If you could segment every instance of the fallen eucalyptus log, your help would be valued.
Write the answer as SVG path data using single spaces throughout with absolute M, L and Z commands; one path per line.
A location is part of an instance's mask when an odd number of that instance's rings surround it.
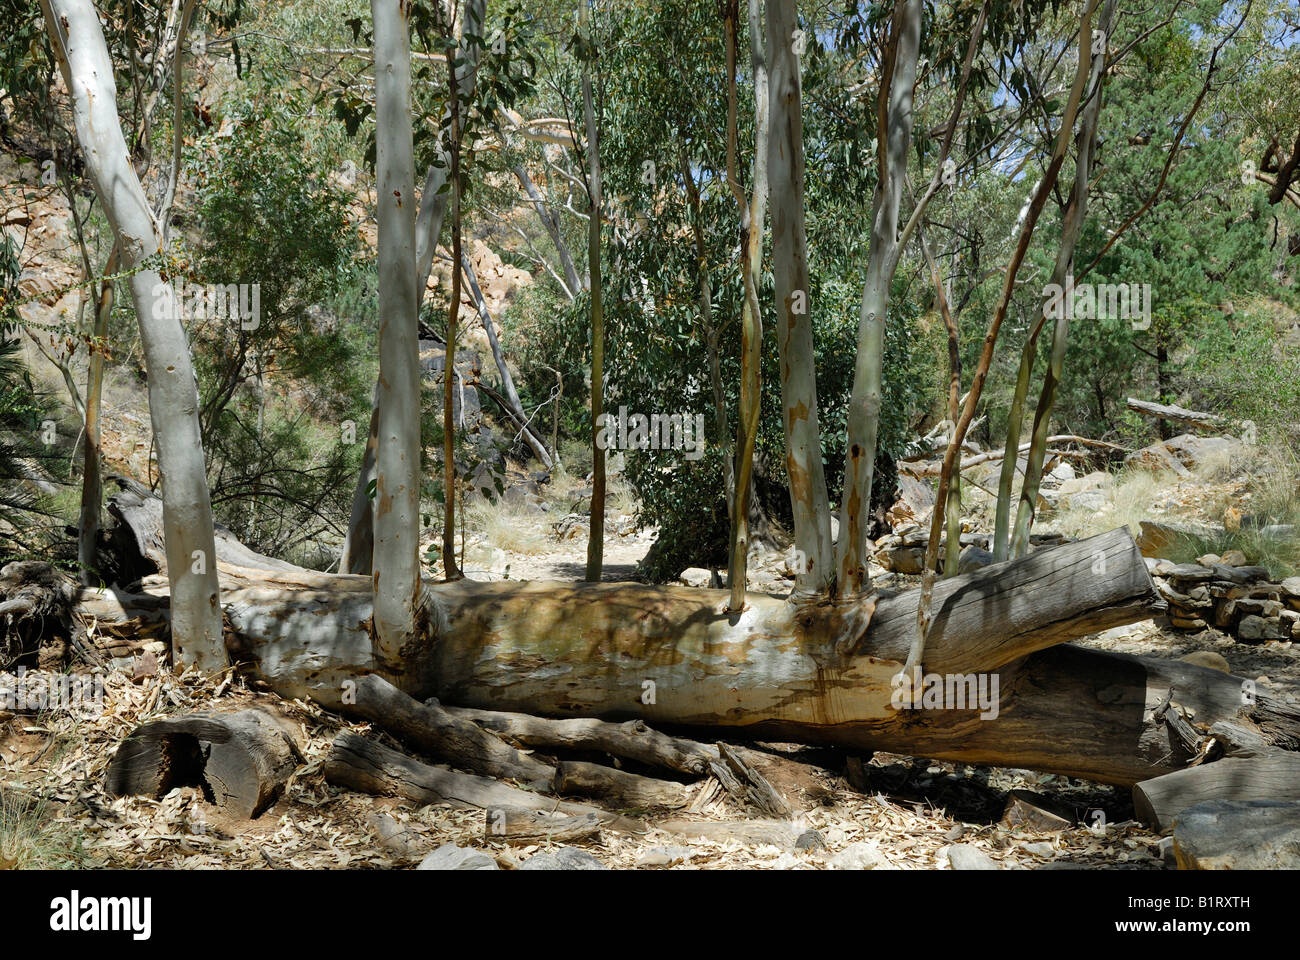
M 377 675 L 358 676 L 350 697 L 345 697 L 342 709 L 372 722 L 409 746 L 461 769 L 493 777 L 514 779 L 533 784 L 549 784 L 555 773 L 554 768 L 519 751 L 469 719 L 451 714 L 433 702 L 422 704 Z
M 1226 418 L 1213 414 L 1191 410 L 1174 405 L 1160 404 L 1129 397 L 1125 402 L 1129 409 L 1149 417 L 1202 427 L 1223 427 L 1231 424 Z
M 444 803 L 457 807 L 485 809 L 490 817 L 497 811 L 520 809 L 582 817 L 594 814 L 608 828 L 630 833 L 643 833 L 647 829 L 643 823 L 586 805 L 552 799 L 504 784 L 494 779 L 437 768 L 423 763 L 345 729 L 336 736 L 324 769 L 326 781 L 331 784 L 381 796 L 400 796 L 423 804 Z
M 286 697 L 307 697 L 335 709 L 355 676 L 376 671 L 413 696 L 471 707 L 568 717 L 635 718 L 709 739 L 727 736 L 877 750 L 965 762 L 1038 769 L 1126 785 L 1183 767 L 1190 757 L 1150 715 L 1176 684 L 1180 701 L 1203 725 L 1235 717 L 1242 706 L 1242 679 L 1186 664 L 1053 645 L 1144 618 L 1163 608 L 1128 530 L 1048 549 L 937 583 L 924 667 L 955 697 L 942 709 L 898 710 L 895 681 L 915 631 L 917 592 L 845 602 L 796 602 L 750 593 L 742 613 L 727 614 L 727 592 L 627 583 L 458 582 L 425 586 L 426 635 L 404 652 L 402 663 L 379 663 L 370 637 L 370 578 L 221 565 L 230 654 Z M 1273 736 L 1300 736 L 1300 718 L 1284 709 L 1261 720 L 1272 702 L 1262 695 L 1250 713 Z M 165 591 L 165 581 L 150 577 L 145 592 Z M 979 681 L 984 683 L 984 705 L 974 706 Z
M 1251 758 L 1230 757 L 1184 769 L 1136 784 L 1133 788 L 1135 815 L 1160 832 L 1171 827 L 1179 813 L 1196 804 L 1209 800 L 1228 801 L 1300 801 L 1300 753 L 1276 750 Z
M 685 807 L 689 801 L 689 792 L 683 784 L 641 776 L 598 764 L 579 761 L 562 761 L 557 764 L 554 781 L 554 790 L 557 794 L 583 796 L 597 798 L 622 807 L 642 809 Z
M 1197 804 L 1179 814 L 1174 822 L 1173 849 L 1179 869 L 1295 869 L 1300 866 L 1300 802 L 1261 800 L 1242 801 L 1214 800 Z
M 200 786 L 216 807 L 233 816 L 251 820 L 278 800 L 291 773 L 304 758 L 281 722 L 263 710 L 247 709 L 228 713 L 207 712 L 147 722 L 134 730 L 119 746 L 105 773 L 105 790 L 112 796 L 143 794 L 158 799 L 178 786 Z

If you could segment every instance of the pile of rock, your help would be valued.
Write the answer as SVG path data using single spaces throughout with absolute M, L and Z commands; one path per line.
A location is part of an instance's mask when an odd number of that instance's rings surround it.
M 1223 557 L 1204 555 L 1193 564 L 1177 564 L 1161 559 L 1147 561 L 1159 593 L 1170 605 L 1169 620 L 1176 630 L 1194 631 L 1213 626 L 1243 641 L 1257 642 L 1300 639 L 1300 576 L 1273 583 L 1266 568 L 1248 565 L 1240 551 L 1228 551 Z

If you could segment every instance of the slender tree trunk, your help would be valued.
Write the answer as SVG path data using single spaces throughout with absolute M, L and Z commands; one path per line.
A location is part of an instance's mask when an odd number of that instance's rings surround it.
M 827 591 L 834 578 L 829 506 L 821 450 L 804 208 L 804 155 L 802 137 L 802 114 L 798 24 L 796 0 L 767 0 L 767 44 L 769 60 L 769 123 L 768 168 L 773 246 L 773 274 L 777 309 L 786 464 L 794 526 L 794 541 L 801 560 L 795 582 L 795 592 L 803 595 Z
M 566 290 L 571 300 L 582 288 L 582 284 L 577 272 L 571 255 L 561 233 L 559 220 L 554 211 L 549 208 L 544 199 L 522 164 L 516 164 L 510 169 L 524 190 L 538 217 L 556 249 L 564 275 Z
M 403 649 L 417 636 L 421 586 L 418 548 L 419 520 L 420 446 L 418 326 L 413 143 L 410 103 L 409 7 L 378 0 L 372 0 L 376 89 L 376 173 L 377 191 L 380 373 L 376 493 L 374 509 L 374 570 L 372 577 L 376 650 L 381 663 L 397 665 L 403 657 Z
M 997 563 L 1009 559 L 1010 537 L 1010 519 L 1013 482 L 1019 459 L 1020 437 L 1023 426 L 1025 406 L 1036 351 L 1037 339 L 1043 327 L 1044 316 L 1039 319 L 1030 333 L 1022 350 L 1015 389 L 1008 413 L 1007 438 L 1003 449 L 1014 453 L 1003 458 L 1000 472 L 993 544 L 993 556 Z
M 949 302 L 938 267 L 923 233 L 918 227 L 917 237 L 935 288 L 937 300 L 947 335 L 949 366 L 949 382 L 947 416 L 953 432 L 960 414 L 961 378 L 961 362 L 959 330 L 951 311 Z M 947 527 L 946 533 L 944 573 L 945 577 L 952 577 L 958 572 L 960 549 L 960 462 L 953 472 L 946 505 Z
M 1083 109 L 1078 133 L 1075 184 L 1065 213 L 1063 233 L 1052 280 L 1058 287 L 1073 286 L 1072 270 L 1075 250 L 1086 214 L 1091 172 L 1099 119 L 1106 61 L 1105 39 L 1109 37 L 1118 0 L 1105 0 L 1099 20 L 1100 47 L 1094 40 L 1088 101 Z M 1071 310 L 1063 302 L 1056 317 L 1050 359 L 1035 415 L 1031 447 L 1029 451 L 1011 548 L 1012 556 L 1022 556 L 1027 552 L 1046 453 L 1051 414 L 1064 370 Z
M 49 38 L 71 96 L 76 131 L 88 171 L 112 228 L 121 265 L 132 272 L 131 285 L 148 371 L 151 417 L 163 483 L 164 529 L 171 591 L 173 662 L 215 673 L 226 665 L 216 565 L 213 522 L 199 425 L 197 386 L 176 294 L 146 262 L 159 251 L 160 241 L 149 204 L 132 164 L 118 119 L 113 68 L 99 20 L 90 0 L 42 0 Z
M 462 255 L 461 265 L 486 334 L 495 363 L 502 381 L 504 395 L 510 407 L 510 412 L 519 424 L 523 438 L 545 468 L 551 469 L 553 460 L 538 435 L 528 424 L 528 419 L 522 405 L 495 331 L 493 320 L 487 309 L 486 303 L 469 258 Z
M 379 387 L 376 383 L 366 452 L 354 491 L 349 526 L 340 560 L 340 572 L 370 575 L 372 568 L 373 538 L 373 506 L 368 489 L 375 476 L 375 454 L 378 444 L 378 407 Z M 416 287 L 417 305 L 423 301 L 448 203 L 448 193 L 442 189 L 447 180 L 448 167 L 430 165 L 427 170 L 416 221 Z M 461 63 L 459 83 L 466 96 L 472 95 L 475 89 L 481 44 L 468 42 L 462 37 L 457 56 Z M 467 21 L 481 25 L 484 20 L 486 0 L 467 0 L 466 9 Z
M 447 325 L 443 375 L 443 452 L 444 510 L 442 562 L 446 580 L 456 580 L 462 577 L 456 558 L 455 545 L 455 503 L 456 499 L 455 426 L 453 395 L 455 376 L 455 353 L 461 293 L 462 230 L 460 161 L 461 157 L 460 101 L 454 62 L 449 64 L 451 167 L 452 257 L 452 280 Z
M 730 589 L 728 609 L 733 612 L 742 610 L 747 586 L 747 562 L 750 540 L 749 516 L 754 485 L 753 460 L 760 417 L 762 320 L 758 289 L 762 265 L 764 221 L 766 216 L 769 107 L 760 0 L 748 0 L 747 6 L 751 72 L 754 89 L 755 144 L 751 168 L 751 194 L 747 201 L 740 183 L 737 168 L 738 101 L 736 83 L 739 7 L 735 0 L 726 7 L 726 34 L 728 79 L 727 178 L 737 203 L 740 222 L 741 269 L 744 294 L 742 309 L 741 374 L 734 503 L 731 512 L 732 530 L 728 582 Z
M 606 482 L 606 465 L 605 452 L 597 442 L 599 434 L 597 423 L 603 412 L 604 321 L 603 316 L 601 267 L 601 223 L 603 208 L 601 175 L 599 157 L 599 138 L 591 78 L 591 58 L 583 62 L 582 85 L 589 171 L 588 180 L 590 214 L 588 228 L 588 254 L 590 283 L 592 356 L 591 373 L 591 392 L 593 479 L 589 524 L 589 536 L 585 577 L 589 581 L 599 581 L 602 573 Z M 595 59 L 596 50 L 592 37 L 588 0 L 580 0 L 580 26 L 588 43 L 588 57 Z
M 867 275 L 861 300 L 854 379 L 848 407 L 845 473 L 840 509 L 840 532 L 837 547 L 837 583 L 840 596 L 852 597 L 870 586 L 866 545 L 870 515 L 870 501 L 880 417 L 885 322 L 890 300 L 890 289 L 901 251 L 898 244 L 899 209 L 906 178 L 913 114 L 913 95 L 919 55 L 922 12 L 920 0 L 905 0 L 897 6 L 889 46 L 888 83 L 882 83 L 878 124 L 879 179 L 875 193 Z
M 93 585 L 98 578 L 95 563 L 102 497 L 101 446 L 100 422 L 105 348 L 114 296 L 114 281 L 110 277 L 117 270 L 118 256 L 115 245 L 104 268 L 105 274 L 96 304 L 93 345 L 89 359 L 84 421 L 83 480 L 79 519 L 78 548 L 78 563 L 82 585 Z

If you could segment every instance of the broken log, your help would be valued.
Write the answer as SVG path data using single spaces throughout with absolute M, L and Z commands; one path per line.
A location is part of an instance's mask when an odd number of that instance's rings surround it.
M 1173 834 L 1173 851 L 1179 869 L 1294 869 L 1300 866 L 1300 802 L 1260 800 L 1246 801 L 1215 800 L 1201 803 L 1181 812 L 1175 819 Z
M 266 810 L 281 794 L 290 775 L 303 758 L 281 720 L 260 709 L 247 709 L 228 713 L 196 713 L 187 716 L 150 721 L 135 729 L 119 746 L 105 773 L 105 790 L 112 796 L 144 794 L 159 799 L 176 786 L 200 786 L 208 800 L 228 815 L 252 820 Z
M 1188 425 L 1212 428 L 1221 428 L 1230 424 L 1226 418 L 1214 414 L 1191 410 L 1174 405 L 1160 404 L 1129 397 L 1126 401 L 1127 407 L 1140 414 L 1162 420 L 1172 421 Z
M 587 750 L 603 752 L 612 756 L 685 774 L 701 775 L 708 771 L 709 763 L 717 758 L 717 749 L 692 741 L 671 737 L 654 730 L 640 720 L 617 723 L 586 718 L 556 720 L 526 714 L 458 707 L 443 707 L 450 716 L 466 719 L 508 741 L 543 750 Z
M 1181 770 L 1138 783 L 1133 788 L 1135 815 L 1158 832 L 1170 828 L 1179 813 L 1196 804 L 1209 800 L 1232 801 L 1300 801 L 1300 753 L 1277 750 L 1251 758 L 1226 758 Z
M 552 815 L 532 810 L 513 808 L 495 808 L 488 811 L 485 822 L 485 839 L 501 841 L 511 844 L 550 843 L 565 843 L 598 837 L 602 824 L 600 817 L 593 813 L 582 816 Z
M 799 603 L 751 593 L 742 612 L 729 614 L 727 592 L 629 583 L 458 582 L 425 586 L 430 615 L 424 636 L 408 648 L 400 665 L 377 662 L 370 635 L 372 583 L 367 577 L 220 566 L 230 655 L 286 697 L 305 697 L 337 709 L 346 683 L 360 673 L 379 672 L 405 692 L 467 707 L 610 720 L 640 719 L 706 740 L 726 735 L 1034 769 L 1128 786 L 1182 768 L 1190 757 L 1150 715 L 1176 684 L 1180 702 L 1204 725 L 1238 716 L 1244 680 L 1192 665 L 1053 645 L 1149 617 L 1163 608 L 1132 537 L 1124 528 L 937 583 L 925 670 L 967 678 L 983 673 L 997 713 L 982 720 L 978 709 L 898 710 L 894 682 L 914 635 L 917 592 L 837 603 L 823 599 Z M 1300 737 L 1300 718 L 1262 694 L 1250 711 L 1272 737 Z M 165 591 L 165 581 L 145 582 L 146 593 Z
M 368 720 L 412 748 L 462 769 L 492 777 L 514 779 L 530 784 L 549 784 L 555 772 L 553 767 L 520 752 L 469 719 L 453 715 L 433 702 L 422 704 L 377 675 L 371 674 L 357 678 L 350 697 L 345 697 L 342 711 Z
M 789 818 L 793 812 L 790 805 L 736 748 L 724 743 L 718 743 L 720 759 L 709 766 L 714 775 L 737 800 L 746 801 L 768 817 L 779 819 Z
M 641 776 L 598 764 L 579 761 L 562 761 L 557 764 L 554 781 L 554 790 L 557 794 L 597 798 L 620 807 L 641 809 L 678 808 L 686 806 L 689 800 L 688 790 L 683 784 Z
M 330 784 L 380 796 L 399 796 L 424 804 L 448 804 L 455 807 L 483 809 L 487 811 L 517 809 L 559 813 L 581 817 L 594 814 L 609 828 L 629 833 L 644 833 L 647 827 L 637 821 L 585 805 L 552 799 L 504 784 L 494 779 L 437 768 L 423 763 L 345 729 L 336 736 L 324 769 L 325 779 Z

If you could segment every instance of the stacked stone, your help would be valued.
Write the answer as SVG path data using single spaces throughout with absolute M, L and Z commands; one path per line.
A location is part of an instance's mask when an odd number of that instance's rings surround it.
M 1195 564 L 1175 564 L 1165 560 L 1149 561 L 1158 592 L 1170 605 L 1169 618 L 1174 629 L 1193 631 L 1213 626 L 1244 641 L 1262 642 L 1272 640 L 1300 639 L 1300 576 L 1273 583 L 1267 568 L 1245 565 L 1242 555 L 1224 557 L 1202 556 Z M 1241 559 L 1241 566 L 1225 561 Z

